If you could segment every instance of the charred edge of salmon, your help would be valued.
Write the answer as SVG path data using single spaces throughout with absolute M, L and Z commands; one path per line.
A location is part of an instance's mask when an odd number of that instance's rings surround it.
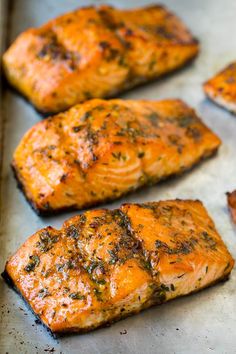
M 185 67 L 186 67 L 192 64 L 195 59 L 198 55 L 200 50 L 198 45 L 199 43 L 197 39 L 194 39 L 194 42 L 189 45 L 195 44 L 197 45 L 196 52 L 191 58 L 185 59 L 187 60 L 183 63 L 165 73 L 159 74 L 158 75 L 151 78 L 135 78 L 134 76 L 134 81 L 135 79 L 138 81 L 134 82 L 128 83 L 128 85 L 109 96 L 103 98 L 108 98 L 112 99 L 113 98 L 117 98 L 117 94 L 123 94 L 127 93 L 133 89 L 133 88 L 137 88 L 142 87 L 148 84 L 151 84 L 162 79 L 167 79 L 173 75 L 173 73 L 178 72 L 185 69 Z M 132 77 L 131 80 L 133 79 Z
M 22 98 L 27 104 L 30 104 L 33 109 L 39 114 L 40 114 L 41 118 L 45 119 L 53 115 L 55 115 L 55 113 L 51 112 L 45 112 L 41 111 L 28 99 L 26 95 L 25 95 L 19 90 L 14 86 L 13 86 L 7 78 L 6 73 L 5 75 L 3 67 L 0 66 L 0 71 L 2 68 L 2 73 L 1 77 L 2 81 L 2 86 L 3 90 L 10 90 L 15 94 Z M 62 112 L 64 111 L 59 111 Z
M 26 305 L 27 307 L 36 318 L 37 322 L 43 326 L 54 339 L 58 338 L 57 337 L 57 335 L 53 332 L 51 330 L 41 319 L 34 311 L 30 305 L 21 293 L 14 283 L 12 279 L 6 270 L 6 268 L 1 274 L 2 277 L 8 286 L 12 289 L 19 295 Z
M 150 83 L 151 84 L 159 79 L 168 78 L 175 72 L 179 71 L 184 70 L 184 68 L 192 63 L 199 53 L 199 41 L 194 38 L 192 43 L 186 44 L 188 45 L 197 44 L 196 53 L 192 57 L 188 59 L 183 63 L 169 71 L 160 75 L 155 76 L 151 78 L 133 78 L 137 80 L 137 81 L 129 83 L 128 86 L 118 89 L 114 92 L 112 94 L 100 97 L 92 97 L 95 98 L 108 99 L 117 98 L 117 95 L 127 93 L 131 90 L 136 87 L 142 87 Z M 23 98 L 26 102 L 30 104 L 38 114 L 40 114 L 43 119 L 55 115 L 59 113 L 66 112 L 71 106 L 63 110 L 55 111 L 45 111 L 41 110 L 35 106 L 31 100 L 19 89 L 11 83 L 8 79 L 6 75 L 5 70 L 2 70 L 2 75 L 6 83 L 6 87 L 10 89 L 15 93 Z M 81 104 L 87 100 L 76 102 Z
M 191 166 L 176 173 L 162 178 L 148 185 L 146 184 L 140 186 L 130 191 L 125 192 L 119 197 L 113 197 L 107 198 L 102 201 L 87 203 L 81 208 L 76 207 L 76 205 L 68 207 L 63 207 L 55 209 L 51 208 L 45 209 L 38 207 L 32 199 L 27 195 L 26 189 L 19 173 L 13 161 L 11 165 L 13 172 L 15 178 L 19 189 L 23 194 L 25 198 L 31 207 L 36 213 L 37 215 L 46 217 L 49 216 L 56 215 L 63 212 L 67 212 L 79 210 L 87 209 L 108 203 L 113 201 L 120 200 L 125 196 L 130 194 L 143 188 L 148 188 L 157 184 L 164 181 L 181 176 L 189 172 L 195 168 L 198 164 L 209 158 L 217 153 L 221 143 L 214 149 L 208 151 L 202 156 Z
M 110 320 L 100 324 L 99 326 L 91 326 L 85 329 L 79 329 L 76 327 L 66 330 L 58 332 L 53 332 L 42 320 L 39 315 L 37 315 L 15 284 L 14 282 L 8 273 L 6 269 L 0 274 L 8 286 L 18 294 L 21 298 L 27 307 L 36 318 L 36 319 L 40 325 L 41 324 L 54 339 L 56 339 L 65 336 L 80 334 L 82 334 L 90 332 L 99 328 L 104 328 L 109 327 L 114 323 L 132 316 L 139 313 L 143 310 L 146 309 L 145 304 L 142 308 L 137 310 L 131 311 L 129 313 L 121 314 Z M 152 305 L 148 307 L 149 308 L 156 305 L 157 303 L 153 303 Z M 160 305 L 163 303 L 158 303 Z
M 236 100 L 235 103 L 231 102 L 227 102 L 223 97 L 219 95 L 220 96 L 215 96 L 209 92 L 207 90 L 209 89 L 205 89 L 205 83 L 204 86 L 204 91 L 208 99 L 212 102 L 218 107 L 234 115 L 236 115 Z
M 43 326 L 51 336 L 55 339 L 65 336 L 80 334 L 86 333 L 94 330 L 100 328 L 110 327 L 114 323 L 118 321 L 123 320 L 129 317 L 139 313 L 144 310 L 158 305 L 162 305 L 169 301 L 157 302 L 153 301 L 148 307 L 143 306 L 143 307 L 135 311 L 127 313 L 123 315 L 119 315 L 111 320 L 100 324 L 99 326 L 92 326 L 85 329 L 78 329 L 76 326 L 74 329 L 70 329 L 63 331 L 57 332 L 53 332 L 42 320 L 34 311 L 30 305 L 17 287 L 12 279 L 8 273 L 5 268 L 1 275 L 9 287 L 15 291 L 23 300 L 27 307 L 36 318 Z M 224 282 L 228 280 L 232 270 L 231 268 L 228 274 L 224 274 L 219 278 L 215 280 L 203 287 L 199 289 L 194 290 L 188 294 L 176 296 L 174 299 L 182 297 L 190 296 L 207 288 L 211 287 L 218 283 Z

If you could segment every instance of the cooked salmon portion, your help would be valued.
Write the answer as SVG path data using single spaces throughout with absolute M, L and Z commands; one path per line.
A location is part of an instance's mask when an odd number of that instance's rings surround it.
M 27 132 L 14 153 L 13 166 L 17 177 L 24 190 L 26 196 L 37 212 L 46 214 L 66 209 L 80 209 L 117 198 L 144 185 L 153 184 L 169 176 L 181 173 L 190 168 L 202 159 L 211 155 L 217 150 L 220 144 L 219 138 L 206 127 L 196 115 L 194 111 L 180 100 L 149 101 L 107 100 L 95 99 L 73 107 L 68 111 L 42 121 L 37 124 Z
M 236 190 L 235 190 L 231 192 L 228 192 L 227 194 L 227 198 L 228 206 L 232 219 L 232 220 L 236 225 Z
M 200 201 L 190 201 L 173 200 L 140 204 L 126 204 L 115 210 L 93 210 L 71 218 L 64 223 L 62 229 L 58 230 L 48 227 L 37 232 L 27 240 L 7 262 L 4 275 L 29 304 L 33 311 L 53 333 L 88 331 L 140 311 L 155 304 L 159 304 L 179 296 L 189 294 L 229 277 L 234 261 L 223 242 L 206 210 Z
M 236 114 L 236 62 L 231 64 L 217 74 L 212 78 L 207 81 L 204 85 L 204 90 L 207 96 L 215 102 L 221 106 Z
M 3 64 L 5 73 L 10 83 L 32 102 L 38 110 L 45 112 L 56 113 L 91 98 L 102 98 L 113 97 L 118 93 L 167 73 L 184 65 L 198 53 L 198 42 L 194 39 L 181 20 L 164 7 L 158 5 L 128 10 L 121 10 L 105 5 L 96 7 L 92 6 L 79 9 L 61 16 L 51 21 L 39 28 L 32 28 L 22 33 L 9 48 L 3 56 Z

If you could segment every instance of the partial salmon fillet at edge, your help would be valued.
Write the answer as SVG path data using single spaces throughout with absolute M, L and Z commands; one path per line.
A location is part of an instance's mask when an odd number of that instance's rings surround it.
M 233 62 L 221 71 L 204 83 L 203 87 L 206 95 L 214 102 L 220 106 L 226 109 L 232 113 L 236 114 L 236 62 Z

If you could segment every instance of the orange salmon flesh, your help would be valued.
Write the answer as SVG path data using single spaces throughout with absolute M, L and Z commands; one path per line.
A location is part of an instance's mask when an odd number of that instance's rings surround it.
M 234 262 L 206 210 L 200 201 L 184 200 L 172 200 L 140 204 L 123 204 L 120 209 L 110 210 L 105 209 L 89 211 L 68 219 L 60 230 L 49 227 L 40 230 L 30 237 L 8 261 L 5 270 L 5 275 L 28 303 L 33 311 L 50 330 L 55 333 L 88 331 L 138 312 L 155 304 L 159 304 L 180 296 L 186 295 L 204 288 L 228 277 L 232 269 Z
M 164 7 L 158 5 L 128 10 L 121 10 L 105 5 L 96 7 L 92 6 L 79 9 L 61 16 L 51 21 L 39 28 L 32 28 L 20 34 L 3 56 L 3 65 L 5 74 L 10 84 L 28 98 L 39 111 L 54 113 L 65 110 L 76 104 L 92 98 L 102 98 L 113 97 L 121 92 L 144 82 L 152 80 L 181 67 L 197 55 L 198 51 L 198 42 L 193 37 L 183 23 L 177 17 Z
M 24 190 L 26 196 L 36 210 L 40 213 L 48 214 L 67 209 L 81 209 L 103 203 L 108 200 L 117 199 L 125 194 L 143 186 L 153 184 L 167 177 L 181 173 L 189 169 L 201 160 L 214 154 L 220 145 L 220 139 L 208 128 L 201 121 L 193 110 L 180 100 L 149 101 L 113 100 L 106 100 L 94 99 L 73 107 L 68 111 L 39 122 L 26 133 L 16 150 L 13 159 L 13 166 L 17 177 Z
M 207 81 L 204 85 L 204 90 L 207 96 L 213 101 L 219 105 L 227 109 L 232 113 L 236 114 L 236 62 L 232 63 Z

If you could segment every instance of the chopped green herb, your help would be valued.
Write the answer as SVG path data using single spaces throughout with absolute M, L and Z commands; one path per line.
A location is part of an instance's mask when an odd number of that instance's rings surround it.
M 201 234 L 202 238 L 205 242 L 207 246 L 208 247 L 213 250 L 217 249 L 216 248 L 217 243 L 216 243 L 215 239 L 211 236 L 205 231 L 204 230 Z
M 80 120 L 83 121 L 87 120 L 90 116 L 91 118 L 91 112 L 87 111 L 89 112 L 85 112 L 81 117 Z
M 188 126 L 193 123 L 194 119 L 193 116 L 183 116 L 179 118 L 178 120 L 178 124 L 180 127 L 184 127 L 183 128 Z
M 187 136 L 191 138 L 196 142 L 200 140 L 202 136 L 202 135 L 200 131 L 197 127 L 188 127 L 186 133 Z
M 79 292 L 75 292 L 70 294 L 69 293 L 69 297 L 74 300 L 84 300 L 85 298 L 86 297 Z
M 147 116 L 150 121 L 151 121 L 152 125 L 155 125 L 153 126 L 158 127 L 159 123 L 159 117 L 157 113 L 156 112 L 152 112 Z
M 39 257 L 36 255 L 31 255 L 33 256 L 29 256 L 30 261 L 29 262 L 24 269 L 26 270 L 24 271 L 30 272 L 34 270 L 36 266 L 37 267 L 39 265 L 40 261 Z
M 69 269 L 75 269 L 75 266 L 73 262 L 71 261 L 73 260 L 68 260 L 66 263 L 66 267 Z
M 96 281 L 94 282 L 100 285 L 105 285 L 106 284 L 106 280 L 104 279 L 94 279 L 93 277 L 93 281 Z
M 86 270 L 87 270 L 90 275 L 96 267 L 97 269 L 98 263 L 99 262 L 94 261 L 93 260 L 87 268 L 86 266 Z
M 158 287 L 157 286 L 153 284 L 149 287 L 153 290 L 155 299 L 158 301 L 156 302 L 160 304 L 163 303 L 165 301 L 166 297 L 165 290 L 162 289 L 164 288 Z
M 143 158 L 145 154 L 145 152 L 139 152 L 138 155 L 139 158 Z
M 118 260 L 118 258 L 115 252 L 113 251 L 115 250 L 108 250 L 109 255 L 110 253 L 111 258 L 109 262 L 109 264 L 115 264 Z
M 96 297 L 97 297 L 98 301 L 102 301 L 102 297 L 101 299 L 102 293 L 99 289 L 96 288 L 93 290 Z
M 79 235 L 79 231 L 74 225 L 70 225 L 70 226 L 66 228 L 66 233 L 67 237 L 70 237 L 74 239 L 78 239 Z
M 168 288 L 165 284 L 161 284 L 161 289 L 165 291 L 169 291 L 169 286 Z
M 159 240 L 156 240 L 155 243 L 155 247 L 158 248 L 164 247 L 168 247 L 168 245 L 166 243 Z
M 126 161 L 126 157 L 124 154 L 123 156 L 121 152 L 112 152 L 112 156 L 116 159 L 120 161 L 122 161 L 120 160 Z
M 126 67 L 128 66 L 126 60 L 127 59 L 123 56 L 120 56 L 118 64 L 121 66 Z
M 48 230 L 45 230 L 41 232 L 39 236 L 39 240 L 36 244 L 36 248 L 37 246 L 39 248 L 41 252 L 45 253 L 50 250 L 53 246 L 58 240 L 58 236 L 52 236 L 49 232 Z
M 47 288 L 43 288 L 41 289 L 40 289 L 38 293 L 38 297 L 42 298 L 42 299 L 50 295 L 50 294 Z
M 69 292 L 70 290 L 70 288 L 68 287 L 64 287 L 63 294 L 65 294 Z
M 152 269 L 151 262 L 148 260 L 142 260 L 142 264 L 144 268 L 148 270 Z
M 57 270 L 58 271 L 60 272 L 63 271 L 64 267 L 64 264 L 57 264 L 55 265 Z
M 83 127 L 84 126 L 75 126 L 71 129 L 75 132 L 79 132 Z

